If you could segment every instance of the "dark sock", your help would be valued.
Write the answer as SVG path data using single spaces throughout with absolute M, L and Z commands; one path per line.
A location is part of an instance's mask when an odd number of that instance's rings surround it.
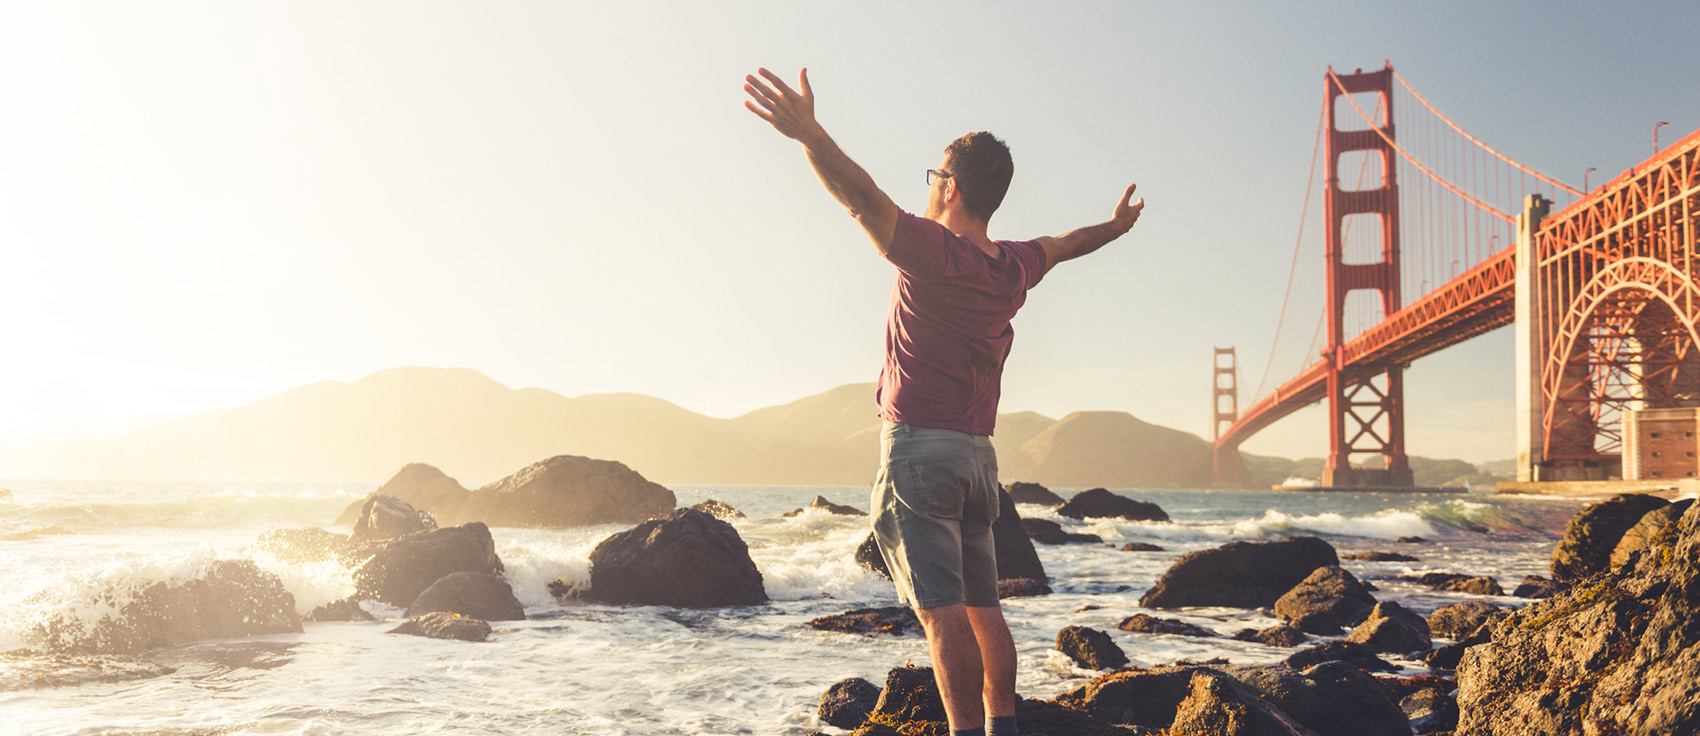
M 1018 736 L 1018 731 L 1016 718 L 1013 714 L 1008 716 L 994 716 L 990 718 L 989 732 L 988 736 Z
M 971 729 L 950 729 L 951 736 L 987 736 L 985 727 L 978 727 Z

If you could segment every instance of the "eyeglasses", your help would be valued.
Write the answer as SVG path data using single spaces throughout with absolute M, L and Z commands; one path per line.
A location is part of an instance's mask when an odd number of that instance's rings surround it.
M 947 179 L 952 178 L 953 174 L 944 171 L 929 169 L 926 172 L 926 182 L 928 186 L 931 186 L 935 178 Z

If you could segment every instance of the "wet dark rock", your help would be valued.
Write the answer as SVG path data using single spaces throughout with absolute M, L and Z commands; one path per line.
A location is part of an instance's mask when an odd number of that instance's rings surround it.
M 401 634 L 440 639 L 446 639 L 479 642 L 487 641 L 492 632 L 490 625 L 480 620 L 451 612 L 432 612 L 410 620 L 387 632 L 391 634 Z
M 360 517 L 355 523 L 348 541 L 359 544 L 397 538 L 412 533 L 437 529 L 437 523 L 428 512 L 419 510 L 400 499 L 389 495 L 375 494 L 365 500 Z
M 730 524 L 699 511 L 681 508 L 665 519 L 647 521 L 630 530 L 613 535 L 596 546 L 591 555 L 591 599 L 616 604 L 660 605 L 700 608 L 767 603 L 762 577 L 749 555 L 747 546 Z
M 860 566 L 890 580 L 891 574 L 878 545 L 876 536 L 870 532 L 856 550 L 854 556 L 856 563 Z
M 1276 542 L 1234 542 L 1215 548 L 1190 552 L 1180 557 L 1141 598 L 1139 604 L 1147 608 L 1175 608 L 1189 606 L 1223 606 L 1254 608 L 1271 606 L 1285 593 L 1319 568 L 1339 564 L 1334 549 L 1326 541 L 1313 537 L 1296 537 Z
M 556 602 L 564 604 L 571 602 L 585 599 L 588 595 L 588 588 L 581 586 L 577 586 L 567 579 L 557 579 L 549 583 L 546 587 L 551 596 Z
M 1612 553 L 1626 532 L 1637 524 L 1648 513 L 1669 504 L 1664 499 L 1646 494 L 1620 494 L 1603 502 L 1585 507 L 1569 520 L 1565 534 L 1554 550 L 1550 567 L 1554 578 L 1561 581 L 1576 581 L 1608 569 Z
M 833 684 L 820 697 L 818 703 L 818 717 L 822 722 L 835 727 L 848 730 L 860 727 L 877 704 L 882 689 L 861 678 L 849 678 Z
M 1399 543 L 1425 543 L 1429 540 L 1419 536 L 1402 536 L 1395 540 Z
M 349 537 L 319 528 L 274 529 L 263 533 L 252 546 L 258 550 L 264 551 L 280 561 L 295 564 L 321 562 L 339 558 L 348 551 L 351 545 Z
M 1028 578 L 1048 582 L 1048 577 L 1031 540 L 1023 527 L 1023 520 L 1018 511 L 1015 503 L 1008 493 L 1000 488 L 1000 512 L 992 527 L 995 555 L 1000 580 L 1020 578 Z
M 1676 523 L 1695 499 L 1684 499 L 1649 511 L 1633 526 L 1623 534 L 1614 548 L 1609 559 L 1609 566 L 1615 569 L 1627 564 L 1633 555 L 1650 546 L 1670 530 L 1674 529 Z
M 458 572 L 502 573 L 503 569 L 488 528 L 481 522 L 414 533 L 388 542 L 353 573 L 358 593 L 395 606 L 406 606 L 440 578 Z
M 931 667 L 904 666 L 892 669 L 888 674 L 872 713 L 900 723 L 921 722 L 947 723 L 947 717 Z
M 1050 595 L 1053 591 L 1045 581 L 1031 578 L 1013 578 L 1011 579 L 999 579 L 998 584 L 998 595 L 999 599 Z
M 472 492 L 463 487 L 460 483 L 433 466 L 422 463 L 412 463 L 403 467 L 392 477 L 371 494 L 346 506 L 333 523 L 337 525 L 353 525 L 360 519 L 368 501 L 377 496 L 387 496 L 402 500 L 414 508 L 427 511 L 436 519 L 448 522 L 459 518 L 461 507 L 467 503 Z
M 1376 603 L 1374 598 L 1351 573 L 1338 566 L 1327 566 L 1316 569 L 1275 601 L 1274 611 L 1277 616 L 1303 631 L 1314 634 L 1327 635 L 1339 633 L 1343 627 L 1354 626 L 1364 620 Z
M 1176 706 L 1176 716 L 1169 732 L 1193 736 L 1313 736 L 1313 732 L 1307 729 L 1228 675 L 1210 670 L 1202 670 L 1192 675 L 1187 696 Z
M 316 607 L 305 617 L 305 621 L 314 622 L 376 621 L 375 617 L 363 609 L 354 597 L 349 597 Z
M 1262 629 L 1245 628 L 1235 633 L 1232 638 L 1236 640 L 1261 643 L 1269 646 L 1280 647 L 1292 647 L 1307 641 L 1309 637 L 1303 632 L 1297 628 L 1286 624 L 1283 624 Z
M 1010 484 L 1007 488 L 1007 492 L 1016 503 L 1034 504 L 1052 507 L 1059 506 L 1065 503 L 1065 499 L 1049 490 L 1045 487 L 1036 483 L 1018 481 Z
M 695 510 L 703 512 L 720 519 L 725 520 L 737 518 L 745 518 L 745 514 L 737 509 L 717 499 L 708 499 L 689 507 Z
M 1455 642 L 1450 644 L 1446 644 L 1432 650 L 1423 656 L 1424 664 L 1432 669 L 1441 670 L 1453 669 L 1457 667 L 1469 645 Z
M 1138 521 L 1168 521 L 1169 517 L 1158 505 L 1128 498 L 1101 488 L 1095 488 L 1077 494 L 1055 510 L 1060 515 L 1075 519 L 1094 518 L 1119 518 Z
M 1346 662 L 1324 662 L 1301 672 L 1283 665 L 1232 668 L 1225 671 L 1270 704 L 1319 736 L 1409 736 L 1409 726 L 1394 693 L 1375 678 Z
M 405 615 L 412 618 L 431 612 L 451 612 L 486 621 L 525 620 L 523 607 L 514 595 L 508 582 L 500 576 L 478 572 L 459 572 L 443 576 L 422 592 L 409 606 Z
M 1551 597 L 1565 590 L 1567 586 L 1544 576 L 1526 576 L 1520 585 L 1512 592 L 1512 596 L 1529 599 L 1542 599 Z
M 1114 669 L 1126 665 L 1128 661 L 1123 651 L 1107 633 L 1086 627 L 1078 626 L 1067 626 L 1060 630 L 1057 636 L 1055 648 L 1069 657 L 1079 666 L 1089 669 Z
M 822 496 L 817 495 L 808 505 L 782 514 L 782 518 L 793 518 L 801 515 L 811 510 L 815 510 L 834 515 L 867 516 L 866 512 L 847 505 L 834 504 Z
M 1022 520 L 1021 524 L 1031 540 L 1038 543 L 1054 545 L 1073 543 L 1102 543 L 1102 538 L 1097 535 L 1067 532 L 1056 522 L 1042 519 L 1027 518 Z
M 1455 699 L 1445 691 L 1438 689 L 1425 689 L 1404 698 L 1400 703 L 1400 707 L 1407 717 L 1410 729 L 1417 734 L 1431 734 L 1451 731 L 1457 727 L 1459 720 L 1459 710 Z
M 1119 551 L 1128 552 L 1140 552 L 1144 551 L 1157 552 L 1165 551 L 1163 547 L 1145 542 L 1128 542 L 1121 547 Z
M 568 527 L 610 523 L 636 523 L 668 516 L 674 510 L 676 499 L 672 491 L 651 481 L 619 462 L 576 456 L 560 455 L 535 463 L 474 492 L 463 512 L 492 526 L 511 527 Z
M 174 583 L 150 582 L 133 589 L 121 589 L 116 585 L 86 600 L 72 602 L 77 608 L 101 608 L 117 606 L 117 610 L 92 622 L 66 614 L 53 615 L 32 628 L 31 638 L 39 641 L 45 652 L 56 654 L 128 654 L 196 641 L 282 633 L 302 633 L 301 620 L 295 609 L 295 600 L 276 575 L 262 570 L 249 559 L 214 561 L 202 577 Z
M 1024 698 L 1017 701 L 1016 710 L 1017 724 L 1022 733 L 1040 736 L 1047 734 L 1074 736 L 1140 736 L 1137 731 L 1106 722 L 1062 705 L 1057 702 Z
M 1530 733 L 1651 734 L 1700 733 L 1700 611 L 1700 509 L 1691 506 L 1682 517 L 1675 532 L 1639 554 L 1633 564 L 1576 583 L 1571 589 L 1517 611 L 1493 626 L 1491 641 L 1468 648 L 1458 667 L 1459 734 L 1507 736 Z
M 1374 651 L 1389 653 L 1427 652 L 1432 646 L 1428 624 L 1423 618 L 1393 601 L 1378 602 L 1367 619 L 1349 634 L 1348 641 L 1365 645 Z
M 1402 578 L 1438 591 L 1457 592 L 1489 596 L 1503 596 L 1504 592 L 1496 580 L 1488 576 L 1471 576 L 1457 573 L 1439 572 L 1429 572 L 1415 577 L 1408 576 Z
M 1078 608 L 1073 613 L 1077 614 L 1095 610 L 1099 610 L 1103 607 L 1095 604 L 1085 604 Z
M 1057 702 L 1106 721 L 1156 730 L 1169 728 L 1175 719 L 1177 706 L 1190 693 L 1190 684 L 1194 674 L 1211 671 L 1204 667 L 1191 665 L 1132 668 L 1102 675 L 1059 696 Z
M 1468 601 L 1442 606 L 1431 612 L 1427 619 L 1428 625 L 1431 635 L 1456 641 L 1462 640 L 1486 622 L 1496 613 L 1502 610 L 1499 606 L 1479 601 Z
M 1341 559 L 1353 561 L 1396 562 L 1409 562 L 1420 561 L 1415 557 L 1399 553 L 1379 551 L 1362 551 L 1341 555 Z
M 1324 662 L 1341 661 L 1366 671 L 1398 671 L 1396 667 L 1377 656 L 1375 652 L 1363 644 L 1345 641 L 1329 641 L 1298 651 L 1283 661 L 1289 667 L 1300 670 Z
M 808 625 L 816 629 L 849 633 L 870 634 L 888 634 L 900 636 L 911 631 L 921 632 L 921 624 L 912 609 L 906 606 L 891 606 L 874 608 L 856 609 L 845 613 L 819 617 L 810 621 Z
M 1162 634 L 1196 637 L 1214 638 L 1218 636 L 1215 632 L 1175 619 L 1158 618 L 1144 613 L 1137 613 L 1122 620 L 1117 627 L 1122 630 L 1139 633 Z

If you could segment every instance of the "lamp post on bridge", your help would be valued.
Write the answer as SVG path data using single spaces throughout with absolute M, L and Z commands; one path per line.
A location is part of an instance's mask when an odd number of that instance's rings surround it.
M 1597 171 L 1597 167 L 1589 167 L 1584 173 L 1584 183 L 1583 192 L 1586 193 L 1591 191 L 1588 185 L 1589 176 L 1592 172 Z M 1655 130 L 1655 149 L 1656 147 L 1656 128 Z
M 1659 129 L 1671 124 L 1667 121 L 1656 123 L 1653 132 L 1653 140 L 1654 154 L 1658 154 L 1659 148 L 1658 143 Z

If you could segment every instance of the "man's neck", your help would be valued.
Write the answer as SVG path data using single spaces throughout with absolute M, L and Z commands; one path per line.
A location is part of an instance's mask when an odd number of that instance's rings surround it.
M 1001 251 L 988 235 L 988 223 L 969 216 L 959 211 L 952 210 L 943 213 L 935 219 L 948 230 L 960 237 L 967 239 L 989 256 L 998 256 Z

